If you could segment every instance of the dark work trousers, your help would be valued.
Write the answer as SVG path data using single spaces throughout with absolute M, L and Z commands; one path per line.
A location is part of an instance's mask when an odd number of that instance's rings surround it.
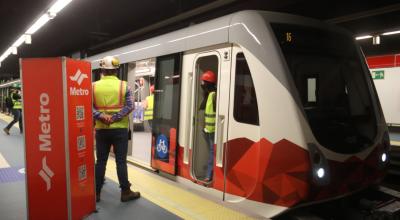
M 19 122 L 19 127 L 21 134 L 23 131 L 22 114 L 22 109 L 12 109 L 13 118 L 13 122 L 12 120 L 6 127 L 9 131 L 13 125 L 17 122 Z
M 96 154 L 97 158 L 95 170 L 96 174 L 96 192 L 100 193 L 101 190 L 104 183 L 104 181 L 106 166 L 111 146 L 112 145 L 114 150 L 116 162 L 118 179 L 120 185 L 121 191 L 128 190 L 131 185 L 129 181 L 128 182 L 127 163 L 128 136 L 128 130 L 129 129 L 125 128 L 117 129 L 96 129 Z
M 207 169 L 206 178 L 210 179 L 211 180 L 213 176 L 214 158 L 214 137 L 215 133 L 214 132 L 210 133 L 207 133 L 203 131 L 203 133 L 205 137 L 209 150 L 208 160 L 207 165 Z

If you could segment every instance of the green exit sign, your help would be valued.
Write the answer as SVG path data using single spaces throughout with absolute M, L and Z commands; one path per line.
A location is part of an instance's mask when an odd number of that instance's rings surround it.
M 384 70 L 379 70 L 377 71 L 373 71 L 371 72 L 373 80 L 374 79 L 384 79 Z

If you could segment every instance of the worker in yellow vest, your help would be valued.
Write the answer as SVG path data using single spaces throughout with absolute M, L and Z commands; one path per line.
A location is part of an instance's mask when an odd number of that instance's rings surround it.
M 147 120 L 151 129 L 152 127 L 153 116 L 154 100 L 154 85 L 151 85 L 150 88 L 150 95 L 146 97 L 147 98 L 143 101 L 142 105 L 145 110 L 144 115 L 144 119 L 146 122 Z
M 11 95 L 12 102 L 13 106 L 12 107 L 13 121 L 12 121 L 2 130 L 8 135 L 10 135 L 10 130 L 15 123 L 18 122 L 19 122 L 19 127 L 21 135 L 23 132 L 22 113 L 22 101 L 20 93 L 19 95 L 19 90 L 16 89 Z
M 140 197 L 140 193 L 132 191 L 130 188 L 131 184 L 128 179 L 127 164 L 128 136 L 128 114 L 134 110 L 132 89 L 128 86 L 126 81 L 119 80 L 116 75 L 119 67 L 119 60 L 113 56 L 108 56 L 100 60 L 100 66 L 103 75 L 99 81 L 93 83 L 93 116 L 95 121 L 96 137 L 96 155 L 97 157 L 95 170 L 96 178 L 96 201 L 99 202 L 101 190 L 104 183 L 104 179 L 107 161 L 111 146 L 113 146 L 117 168 L 117 173 L 121 191 L 121 202 L 125 202 L 136 199 Z
M 209 182 L 211 181 L 213 176 L 214 158 L 214 144 L 216 109 L 216 85 L 217 79 L 215 74 L 212 70 L 207 70 L 202 74 L 201 79 L 201 86 L 204 92 L 205 102 L 201 103 L 200 109 L 204 109 L 205 123 L 204 132 L 205 138 L 209 148 L 209 155 L 207 165 L 207 169 L 206 176 L 204 181 Z

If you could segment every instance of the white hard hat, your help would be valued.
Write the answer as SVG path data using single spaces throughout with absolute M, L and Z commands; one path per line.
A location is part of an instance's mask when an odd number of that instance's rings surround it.
M 102 59 L 101 59 L 99 64 L 102 69 L 115 69 L 119 68 L 120 62 L 119 64 L 119 60 L 115 57 L 111 56 L 107 56 Z

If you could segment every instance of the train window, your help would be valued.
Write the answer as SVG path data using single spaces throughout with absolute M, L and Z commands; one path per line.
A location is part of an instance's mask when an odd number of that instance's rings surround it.
M 236 121 L 249 124 L 259 125 L 258 105 L 257 102 L 255 90 L 249 67 L 243 53 L 238 53 L 236 56 L 236 74 L 235 78 L 234 111 L 234 117 Z
M 309 78 L 307 79 L 308 95 L 308 102 L 316 102 L 316 93 L 315 95 L 316 89 L 316 78 Z
M 315 105 L 317 101 L 317 83 L 318 85 L 317 80 L 318 80 L 317 77 L 308 77 L 307 80 L 307 99 L 308 105 Z
M 373 144 L 377 131 L 375 113 L 371 94 L 375 93 L 371 85 L 370 73 L 365 68 L 361 54 L 352 37 L 340 32 L 333 32 L 327 29 L 321 29 L 297 25 L 281 24 L 271 24 L 271 25 L 295 84 L 310 126 L 318 142 L 329 149 L 341 153 L 353 153 L 358 152 Z

